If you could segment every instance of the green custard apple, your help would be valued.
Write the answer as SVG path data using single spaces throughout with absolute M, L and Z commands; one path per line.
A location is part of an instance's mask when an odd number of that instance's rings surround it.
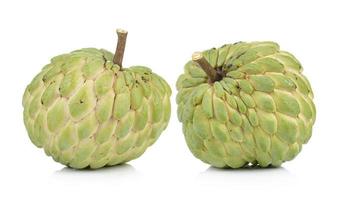
M 164 79 L 152 72 L 149 68 L 141 66 L 135 66 L 127 68 L 122 68 L 122 61 L 126 42 L 127 32 L 122 30 L 117 30 L 118 41 L 115 55 L 103 49 L 87 48 L 78 50 L 52 58 L 50 64 L 46 65 L 27 87 L 23 97 L 24 121 L 30 140 L 38 147 L 44 149 L 45 153 L 56 161 L 73 168 L 98 168 L 120 164 L 139 157 L 151 145 L 155 142 L 161 133 L 167 126 L 170 116 L 170 101 L 171 89 Z
M 302 68 L 299 62 L 292 54 L 280 50 L 278 44 L 271 42 L 254 42 L 250 43 L 240 42 L 233 44 L 229 44 L 201 52 L 194 53 L 191 60 L 185 66 L 185 72 L 177 79 L 177 93 L 178 115 L 179 121 L 183 123 L 183 130 L 186 142 L 191 152 L 199 159 L 216 167 L 223 168 L 239 168 L 249 166 L 267 167 L 272 166 L 280 166 L 283 162 L 291 160 L 300 152 L 303 144 L 307 143 L 311 136 L 312 128 L 315 121 L 316 111 L 313 101 L 313 94 L 310 84 L 307 79 L 302 73 Z

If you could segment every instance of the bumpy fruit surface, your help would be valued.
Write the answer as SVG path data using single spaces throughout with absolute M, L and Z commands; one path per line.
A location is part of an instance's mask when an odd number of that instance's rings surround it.
M 214 48 L 194 55 L 192 60 L 185 65 L 185 73 L 178 78 L 177 89 L 178 118 L 183 124 L 183 131 L 188 147 L 195 156 L 205 162 L 220 168 L 226 167 L 237 168 L 248 166 L 279 166 L 285 161 L 292 160 L 301 150 L 302 146 L 310 139 L 316 113 L 311 87 L 306 77 L 301 74 L 303 68 L 294 56 L 287 52 L 279 50 L 278 44 L 271 42 L 257 42 L 247 43 L 241 42 L 236 44 L 225 45 L 217 49 Z M 209 65 L 204 67 L 203 59 Z
M 170 100 L 171 90 L 165 81 L 146 67 L 137 66 L 123 69 L 113 62 L 114 55 L 108 51 L 91 48 L 79 50 L 53 58 L 50 64 L 46 65 L 27 87 L 23 98 L 24 114 L 24 121 L 31 140 L 37 147 L 42 147 L 47 155 L 52 156 L 55 161 L 74 168 L 98 168 L 123 163 L 138 157 L 152 144 L 156 141 L 160 134 L 167 126 L 170 115 Z

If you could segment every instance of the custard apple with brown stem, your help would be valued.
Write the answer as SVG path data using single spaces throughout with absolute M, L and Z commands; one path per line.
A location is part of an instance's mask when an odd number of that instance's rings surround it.
M 149 68 L 141 66 L 135 66 L 128 68 L 122 68 L 122 62 L 126 41 L 127 31 L 117 30 L 118 38 L 116 53 L 114 54 L 102 49 L 89 48 L 77 50 L 70 53 L 57 56 L 51 59 L 51 63 L 45 66 L 27 87 L 23 97 L 24 115 L 24 122 L 31 141 L 38 147 L 43 148 L 46 154 L 50 156 L 56 161 L 73 168 L 99 168 L 123 163 L 139 157 L 143 154 L 147 147 L 153 144 L 167 125 L 170 117 L 170 101 L 171 89 L 164 79 L 152 72 Z
M 278 44 L 271 42 L 255 42 L 249 43 L 239 42 L 193 54 L 192 59 L 185 66 L 185 72 L 178 78 L 177 83 L 178 95 L 177 93 L 178 115 L 179 121 L 183 123 L 183 131 L 188 146 L 194 156 L 207 163 L 220 168 L 238 168 L 250 166 L 266 167 L 271 166 L 280 166 L 283 162 L 291 160 L 300 152 L 303 144 L 307 143 L 311 136 L 312 128 L 315 121 L 316 111 L 313 101 L 313 95 L 309 81 L 302 73 L 301 63 L 292 54 L 280 50 Z

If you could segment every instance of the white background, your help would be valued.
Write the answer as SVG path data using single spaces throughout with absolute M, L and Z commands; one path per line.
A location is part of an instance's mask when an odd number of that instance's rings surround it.
M 1 93 L 0 104 L 0 199 L 115 199 L 288 199 L 307 199 L 311 198 L 338 199 L 339 159 L 338 153 L 339 135 L 338 129 L 339 45 L 339 7 L 336 1 L 239 1 L 184 1 L 180 2 L 140 1 L 70 1 L 2 0 L 0 4 L 0 89 Z M 175 90 L 175 80 L 183 71 L 183 66 L 190 58 L 192 52 L 239 41 L 272 40 L 278 42 L 283 50 L 291 51 L 301 62 L 314 90 L 317 110 L 317 118 L 312 137 L 310 141 L 296 159 L 276 169 L 238 170 L 219 170 L 212 168 L 193 157 L 186 146 L 179 122 L 176 117 Z M 155 144 L 141 157 L 124 165 L 95 171 L 78 171 L 69 169 L 55 162 L 34 146 L 30 142 L 23 124 L 21 100 L 24 88 L 48 61 L 53 56 L 84 47 L 94 47 L 103 48 L 114 51 L 116 40 L 115 28 L 123 28 L 129 31 L 124 62 L 124 66 L 137 65 L 147 65 L 167 80 L 173 88 L 172 105 L 172 116 L 169 126 Z

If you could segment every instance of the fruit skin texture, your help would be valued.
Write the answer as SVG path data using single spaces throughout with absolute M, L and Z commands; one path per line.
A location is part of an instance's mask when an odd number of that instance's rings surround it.
M 178 106 L 177 114 L 180 122 L 182 122 L 185 139 L 190 150 L 195 156 L 204 162 L 220 168 L 236 168 L 245 167 L 250 165 L 263 167 L 274 166 L 280 166 L 283 162 L 291 160 L 300 152 L 303 144 L 307 143 L 311 136 L 312 128 L 315 121 L 316 111 L 313 101 L 313 95 L 310 84 L 302 73 L 302 67 L 296 58 L 288 52 L 280 51 L 278 44 L 271 42 L 255 42 L 249 43 L 242 42 L 238 43 L 225 45 L 217 49 L 212 49 L 202 52 L 205 59 L 218 71 L 223 71 L 224 76 L 222 80 L 210 84 L 205 73 L 196 62 L 190 61 L 185 65 L 185 72 L 177 79 L 177 88 L 178 92 L 176 99 Z
M 38 147 L 44 149 L 45 153 L 56 161 L 73 168 L 97 168 L 119 164 L 136 158 L 143 154 L 147 147 L 154 143 L 167 125 L 170 117 L 170 100 L 171 90 L 167 83 L 159 76 L 153 73 L 148 68 L 139 66 L 120 69 L 119 65 L 113 64 L 113 54 L 105 50 L 90 48 L 79 50 L 52 58 L 51 63 L 45 66 L 26 88 L 23 98 L 24 114 L 24 122 L 31 141 Z

